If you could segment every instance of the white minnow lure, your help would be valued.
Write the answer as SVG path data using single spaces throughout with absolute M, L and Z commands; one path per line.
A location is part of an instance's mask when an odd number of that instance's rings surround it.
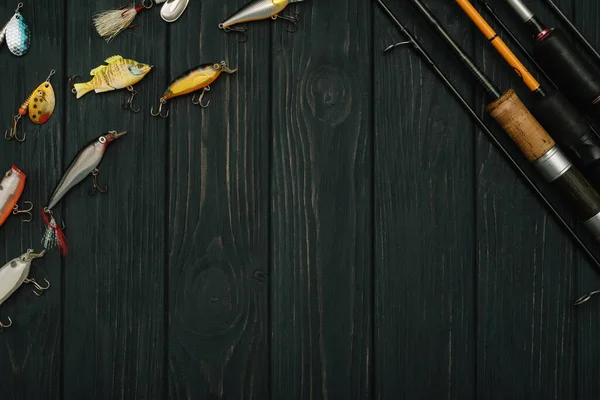
M 160 13 L 161 17 L 164 21 L 169 23 L 174 22 L 183 14 L 188 5 L 189 0 L 155 0 L 156 4 L 166 3 L 161 9 Z
M 280 18 L 288 21 L 295 25 L 299 20 L 298 15 L 288 16 L 278 15 L 291 3 L 300 2 L 305 0 L 254 0 L 247 4 L 224 21 L 218 27 L 226 32 L 232 31 L 241 32 L 245 32 L 246 28 L 232 27 L 235 25 L 253 21 L 263 20 L 270 18 L 274 20 Z
M 97 167 L 100 163 L 109 144 L 113 141 L 128 133 L 112 131 L 93 140 L 80 150 L 57 185 L 47 205 L 42 211 L 42 215 L 47 226 L 41 242 L 47 250 L 57 246 L 65 257 L 67 253 L 67 248 L 64 234 L 61 228 L 59 228 L 53 215 L 53 209 L 64 196 L 75 186 L 90 174 L 93 176 L 93 194 L 97 191 L 104 193 L 107 189 L 101 189 L 98 184 L 97 178 L 99 171 Z
M 23 3 L 19 3 L 12 18 L 10 20 L 0 31 L 0 47 L 5 40 L 11 53 L 17 56 L 23 56 L 28 50 L 30 46 L 31 36 L 30 30 L 19 11 L 23 7 Z
M 50 283 L 45 279 L 46 286 L 44 287 L 38 284 L 33 278 L 29 278 L 31 264 L 33 260 L 44 256 L 45 250 L 39 253 L 34 253 L 34 250 L 30 249 L 21 256 L 10 261 L 0 268 L 0 305 L 5 301 L 17 290 L 21 287 L 23 283 L 31 283 L 35 288 L 34 293 L 38 296 L 50 287 Z M 9 324 L 0 323 L 0 328 L 6 328 L 12 326 L 12 321 L 9 317 Z

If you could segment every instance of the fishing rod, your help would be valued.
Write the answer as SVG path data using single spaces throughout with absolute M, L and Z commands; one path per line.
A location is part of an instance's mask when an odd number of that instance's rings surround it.
M 554 90 L 547 92 L 521 62 L 501 38 L 468 0 L 456 0 L 456 2 L 498 52 L 512 68 L 534 95 L 534 105 L 531 110 L 535 117 L 552 137 L 556 138 L 560 146 L 567 150 L 569 156 L 576 160 L 587 178 L 592 182 L 596 188 L 600 188 L 600 143 L 594 132 L 582 114 L 559 92 Z
M 550 7 L 559 17 L 571 30 L 579 40 L 587 49 L 591 55 L 592 55 L 596 58 L 597 62 L 600 62 L 600 55 L 587 39 L 583 35 L 576 27 L 561 10 L 552 0 L 544 0 Z
M 505 0 L 529 28 L 534 36 L 534 44 L 533 53 L 537 61 L 565 95 L 574 103 L 589 111 L 596 121 L 600 121 L 600 77 L 592 63 L 571 44 L 563 32 L 557 28 L 551 29 L 545 26 L 537 16 L 531 12 L 521 0 Z
M 566 221 L 543 193 L 539 187 L 527 174 L 497 137 L 488 127 L 445 74 L 438 66 L 428 53 L 421 45 L 408 28 L 402 24 L 385 4 L 382 0 L 376 0 L 384 11 L 403 34 L 407 40 L 390 46 L 384 51 L 392 50 L 391 49 L 401 45 L 411 44 L 413 49 L 429 66 L 463 107 L 480 128 L 489 138 L 507 159 L 543 202 L 546 206 L 594 264 L 600 269 L 600 262 L 585 243 Z M 483 80 L 490 83 L 490 89 L 494 87 L 485 75 L 479 71 L 479 77 Z M 475 67 L 473 74 L 477 74 L 477 68 Z M 499 97 L 500 92 L 496 91 Z
M 453 40 L 438 20 L 420 0 L 409 0 L 420 12 L 426 20 L 437 32 L 450 49 L 455 53 L 466 68 L 493 100 L 486 108 L 488 112 L 511 138 L 527 159 L 531 162 L 546 181 L 557 188 L 567 198 L 583 220 L 583 223 L 597 240 L 600 240 L 600 195 L 595 191 L 587 180 L 571 163 L 565 155 L 558 148 L 553 140 L 520 100 L 512 88 L 502 95 L 493 83 L 458 44 Z

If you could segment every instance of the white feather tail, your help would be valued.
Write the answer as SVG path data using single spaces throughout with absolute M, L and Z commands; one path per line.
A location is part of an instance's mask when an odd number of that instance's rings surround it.
M 105 11 L 98 13 L 93 16 L 93 21 L 96 29 L 99 35 L 109 42 L 117 35 L 125 29 L 129 27 L 137 14 L 140 8 L 130 7 L 125 9 Z

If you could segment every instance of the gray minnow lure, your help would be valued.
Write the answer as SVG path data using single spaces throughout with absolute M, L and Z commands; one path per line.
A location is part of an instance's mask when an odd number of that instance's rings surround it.
M 0 46 L 6 41 L 8 47 L 11 53 L 16 56 L 22 56 L 29 50 L 31 39 L 31 32 L 23 17 L 18 11 L 23 7 L 23 3 L 18 3 L 15 13 L 9 21 L 0 31 Z
M 224 21 L 219 26 L 219 28 L 227 32 L 232 31 L 245 32 L 246 28 L 232 27 L 235 25 L 253 21 L 263 20 L 270 18 L 274 20 L 280 18 L 288 21 L 295 25 L 299 20 L 298 15 L 290 16 L 278 15 L 291 3 L 300 2 L 305 0 L 253 0 L 247 4 Z
M 49 200 L 48 204 L 42 211 L 42 215 L 47 227 L 42 239 L 42 243 L 47 250 L 56 247 L 60 249 L 64 257 L 67 253 L 67 249 L 64 234 L 57 224 L 53 214 L 53 209 L 66 194 L 89 175 L 93 176 L 93 194 L 97 191 L 104 193 L 107 189 L 101 189 L 98 183 L 97 177 L 99 172 L 97 167 L 100 163 L 109 144 L 128 133 L 112 131 L 93 140 L 81 149 L 68 168 L 57 185 Z
M 0 268 L 0 305 L 6 301 L 9 297 L 25 283 L 31 283 L 34 287 L 34 293 L 39 296 L 50 287 L 49 281 L 45 280 L 46 286 L 44 287 L 37 283 L 33 278 L 29 278 L 31 264 L 33 260 L 44 256 L 45 250 L 39 253 L 34 253 L 34 250 L 30 249 L 25 253 L 10 261 Z M 12 321 L 9 317 L 9 324 L 0 323 L 0 329 L 6 328 L 12 326 Z
M 160 15 L 163 20 L 170 23 L 175 22 L 184 12 L 188 5 L 189 0 L 155 0 L 156 4 L 166 3 L 161 9 Z

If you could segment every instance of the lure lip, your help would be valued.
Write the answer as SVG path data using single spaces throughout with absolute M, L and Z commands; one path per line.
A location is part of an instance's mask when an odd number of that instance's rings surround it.
M 238 68 L 232 69 L 231 69 L 226 65 L 224 65 L 223 68 L 223 72 L 228 72 L 226 73 L 232 74 L 238 71 Z
M 13 164 L 12 163 L 11 169 L 16 173 L 23 176 L 26 176 L 20 169 Z
M 127 134 L 129 132 L 125 131 L 119 132 L 113 131 L 106 134 L 105 137 L 107 140 L 107 142 L 110 142 L 115 140 Z

